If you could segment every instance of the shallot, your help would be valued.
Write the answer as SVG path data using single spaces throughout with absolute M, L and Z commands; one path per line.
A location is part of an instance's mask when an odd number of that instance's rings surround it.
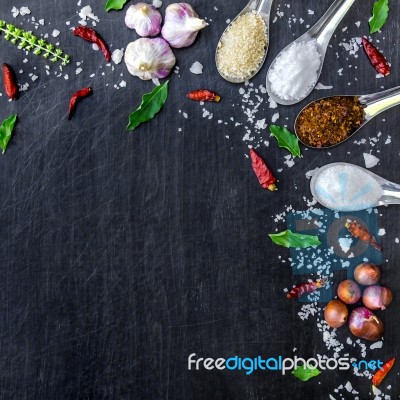
M 361 290 L 358 284 L 355 282 L 351 280 L 344 280 L 339 284 L 338 291 L 338 296 L 340 300 L 347 304 L 354 304 L 358 302 L 361 297 Z
M 354 309 L 350 315 L 349 322 L 349 326 L 351 333 L 357 337 L 372 341 L 378 340 L 382 335 L 384 330 L 384 326 L 382 321 L 371 311 L 365 307 L 360 307 L 355 309 Z
M 364 305 L 370 309 L 375 310 L 379 309 L 384 310 L 391 303 L 393 298 L 392 291 L 385 287 L 377 285 L 369 286 L 365 289 L 362 299 Z
M 327 305 L 324 312 L 324 316 L 325 320 L 330 327 L 334 328 L 338 328 L 344 325 L 348 318 L 348 309 L 346 305 L 340 300 L 331 300 Z
M 356 282 L 360 284 L 365 286 L 372 285 L 378 283 L 381 275 L 379 267 L 371 263 L 367 262 L 363 262 L 356 267 L 354 273 L 354 277 Z

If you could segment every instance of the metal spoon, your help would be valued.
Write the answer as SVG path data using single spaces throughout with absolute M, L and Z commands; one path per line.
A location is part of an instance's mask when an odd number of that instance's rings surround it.
M 242 83 L 250 79 L 256 75 L 264 64 L 267 55 L 269 44 L 269 29 L 270 13 L 273 0 L 251 0 L 246 6 L 235 18 L 227 27 L 222 34 L 218 43 L 215 55 L 215 60 L 218 72 L 224 79 L 230 82 L 235 83 Z M 227 30 L 237 18 L 244 15 L 249 13 L 253 11 L 257 11 L 263 19 L 266 26 L 267 44 L 264 55 L 263 59 L 260 63 L 258 67 L 251 76 L 248 76 L 243 79 L 237 79 L 226 76 L 220 69 L 217 57 L 218 50 L 222 44 L 221 40 L 223 36 Z
M 312 40 L 316 40 L 317 44 L 317 50 L 321 57 L 320 60 L 321 61 L 319 69 L 317 72 L 318 77 L 314 85 L 310 87 L 303 97 L 295 100 L 289 100 L 281 99 L 278 94 L 277 94 L 272 91 L 267 72 L 266 87 L 269 95 L 276 103 L 284 105 L 291 105 L 296 104 L 308 96 L 314 88 L 318 80 L 321 73 L 327 48 L 331 38 L 335 30 L 341 21 L 355 1 L 356 0 L 335 0 L 330 7 L 317 23 L 301 36 L 283 49 L 274 60 L 270 66 L 268 72 L 273 68 L 278 57 L 284 52 L 294 43 L 306 42 Z
M 380 197 L 376 200 L 375 204 L 372 204 L 365 207 L 357 207 L 357 203 L 352 203 L 347 206 L 341 206 L 337 211 L 358 211 L 367 208 L 393 204 L 400 204 L 400 185 L 392 182 L 373 173 L 366 169 L 352 164 L 339 162 L 328 164 L 317 170 L 313 175 L 310 183 L 310 187 L 313 197 L 322 205 L 328 208 L 331 208 L 318 193 L 320 191 L 316 187 L 319 175 L 326 170 L 339 166 L 345 166 L 357 169 L 370 176 L 375 179 L 377 183 L 381 186 L 382 192 Z
M 349 139 L 365 126 L 369 121 L 380 113 L 400 104 L 400 86 L 398 86 L 393 88 L 372 94 L 357 96 L 345 95 L 331 96 L 319 99 L 316 100 L 310 103 L 301 110 L 297 116 L 295 122 L 295 132 L 301 143 L 308 147 L 319 149 L 325 149 L 333 147 L 344 142 Z M 304 110 L 313 103 L 323 99 L 328 99 L 334 97 L 357 97 L 360 103 L 365 106 L 364 111 L 364 121 L 357 130 L 350 134 L 347 138 L 336 144 L 322 147 L 313 146 L 301 140 L 297 128 L 298 124 L 297 123 L 298 119 Z

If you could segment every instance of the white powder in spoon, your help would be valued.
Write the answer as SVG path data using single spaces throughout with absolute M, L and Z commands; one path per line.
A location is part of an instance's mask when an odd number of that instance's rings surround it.
M 293 43 L 278 56 L 268 72 L 267 78 L 269 82 L 271 90 L 278 98 L 289 101 L 294 100 L 298 100 L 304 98 L 317 82 L 318 78 L 318 73 L 321 63 L 321 57 L 317 47 L 317 41 L 314 39 L 306 42 Z
M 375 206 L 382 195 L 382 188 L 378 181 L 361 168 L 347 164 L 338 164 L 327 168 L 321 171 L 311 183 L 314 187 L 314 189 L 318 202 L 328 208 L 338 211 L 356 211 L 366 209 Z

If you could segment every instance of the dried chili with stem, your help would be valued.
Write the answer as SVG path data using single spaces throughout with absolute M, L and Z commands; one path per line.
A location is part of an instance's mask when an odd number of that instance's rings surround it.
M 68 118 L 69 119 L 71 119 L 73 113 L 76 107 L 77 102 L 82 99 L 87 97 L 92 93 L 92 89 L 90 87 L 86 87 L 77 91 L 72 95 L 69 103 Z
M 252 148 L 250 150 L 250 155 L 252 162 L 252 166 L 261 186 L 262 187 L 271 191 L 277 190 L 276 184 L 277 180 L 273 173 L 268 166 L 265 161 L 257 151 Z
M 17 83 L 16 80 L 14 72 L 11 67 L 7 64 L 3 63 L 3 76 L 4 86 L 7 97 L 13 100 L 17 99 L 19 95 L 19 88 Z
M 84 26 L 80 26 L 76 28 L 75 28 L 73 32 L 75 36 L 81 37 L 83 39 L 97 45 L 103 53 L 108 63 L 109 62 L 111 61 L 111 55 L 108 46 L 104 40 L 94 29 Z
M 197 101 L 218 102 L 221 100 L 221 97 L 216 93 L 212 91 L 205 89 L 202 89 L 198 90 L 192 91 L 187 94 L 187 98 L 191 100 Z
M 374 67 L 377 72 L 385 76 L 389 75 L 391 71 L 390 65 L 386 59 L 380 51 L 374 46 L 364 37 L 363 37 L 362 41 L 363 47 L 371 63 Z
M 287 295 L 287 298 L 290 299 L 295 298 L 299 298 L 306 294 L 310 294 L 323 287 L 325 287 L 328 281 L 325 277 L 325 279 L 320 279 L 316 281 L 310 282 L 304 282 L 295 286 Z
M 362 225 L 356 221 L 349 221 L 351 222 L 346 222 L 345 226 L 353 237 L 358 238 L 363 241 L 370 244 L 371 245 L 376 249 L 379 251 L 382 251 L 382 247 L 378 244 L 375 238 L 366 227 Z
M 374 386 L 378 386 L 383 380 L 392 368 L 395 362 L 395 358 L 393 357 L 384 364 L 381 369 L 377 371 L 374 375 L 372 379 L 372 385 Z

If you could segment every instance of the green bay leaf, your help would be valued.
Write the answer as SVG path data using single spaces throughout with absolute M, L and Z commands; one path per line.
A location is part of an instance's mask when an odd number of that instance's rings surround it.
M 17 118 L 17 114 L 12 114 L 10 117 L 3 121 L 1 125 L 0 126 L 0 148 L 2 149 L 2 153 L 4 154 L 12 135 L 13 131 Z
M 105 11 L 109 12 L 111 10 L 121 10 L 127 2 L 129 0 L 107 0 L 106 4 L 105 5 Z
M 304 366 L 298 366 L 297 368 L 292 371 L 292 374 L 302 381 L 307 381 L 312 378 L 318 376 L 321 372 L 316 368 L 308 368 Z
M 142 101 L 139 107 L 135 110 L 129 115 L 129 121 L 127 129 L 131 131 L 137 128 L 141 124 L 150 120 L 161 110 L 167 99 L 168 95 L 168 81 L 158 86 L 150 93 L 143 95 Z
M 388 0 L 379 0 L 374 3 L 372 13 L 372 17 L 369 22 L 370 30 L 371 34 L 376 32 L 381 29 L 386 22 L 389 14 L 389 5 Z
M 287 230 L 276 234 L 269 234 L 269 236 L 274 243 L 281 246 L 288 248 L 305 248 L 313 246 L 317 246 L 321 244 L 318 237 L 319 236 L 301 234 L 297 233 L 293 233 L 291 230 Z
M 287 149 L 290 153 L 296 157 L 301 157 L 301 152 L 298 139 L 296 135 L 292 134 L 289 130 L 284 127 L 276 125 L 270 125 L 269 128 L 271 133 L 277 140 L 279 147 Z

